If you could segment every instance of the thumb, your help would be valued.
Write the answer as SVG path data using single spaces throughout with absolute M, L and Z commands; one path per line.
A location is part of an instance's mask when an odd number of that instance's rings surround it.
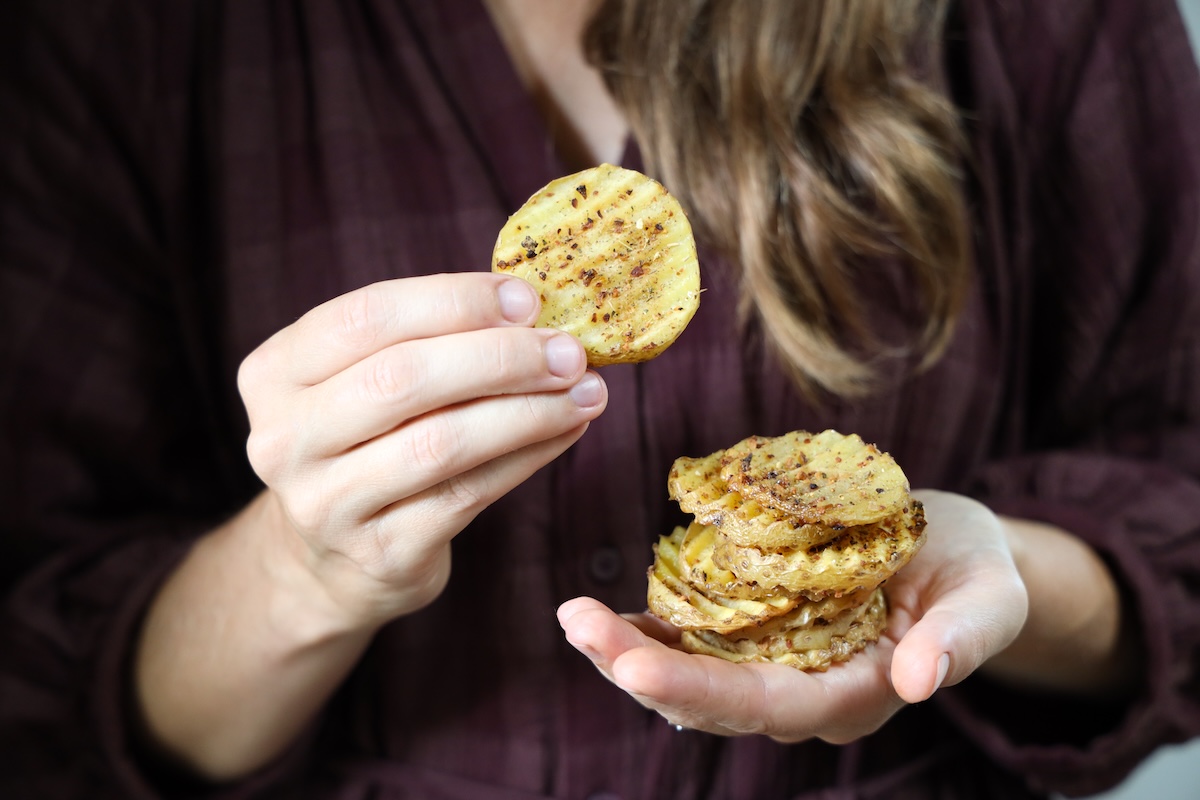
M 1015 586 L 998 586 L 991 580 L 943 596 L 905 634 L 896 646 L 891 663 L 891 676 L 894 689 L 904 701 L 914 703 L 926 700 L 940 687 L 956 684 L 978 669 L 985 661 L 1008 646 L 1017 636 L 1024 624 L 1027 612 L 1027 600 L 1023 585 L 1017 580 Z

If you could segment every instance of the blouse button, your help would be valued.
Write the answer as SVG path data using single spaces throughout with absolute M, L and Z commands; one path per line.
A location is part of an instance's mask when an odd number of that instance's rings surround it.
M 588 558 L 588 571 L 591 577 L 598 583 L 605 585 L 611 584 L 618 580 L 623 570 L 623 565 L 619 549 L 614 546 L 602 546 L 595 549 Z

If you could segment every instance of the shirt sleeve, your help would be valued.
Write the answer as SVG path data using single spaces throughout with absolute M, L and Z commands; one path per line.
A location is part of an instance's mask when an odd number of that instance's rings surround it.
M 1002 691 L 979 676 L 939 695 L 938 702 L 1001 764 L 1025 776 L 1037 788 L 1069 794 L 1094 793 L 1117 783 L 1157 746 L 1200 734 L 1200 391 L 1200 77 L 1174 0 L 1109 0 L 1095 3 L 970 4 L 990 7 L 988 36 L 1005 52 L 1019 118 L 1013 128 L 1028 159 L 1029 263 L 1014 265 L 1029 299 L 1024 382 L 1012 401 L 1022 404 L 1023 444 L 991 463 L 979 475 L 975 491 L 999 513 L 1050 522 L 1086 540 L 1109 565 L 1123 591 L 1143 666 L 1140 686 L 1129 703 L 1111 705 Z
M 181 125 L 188 97 L 170 94 L 170 82 L 188 62 L 188 36 L 179 35 L 174 48 L 162 40 L 171 24 L 185 32 L 189 4 L 13 2 L 0 11 L 0 266 L 0 536 L 4 603 L 0 621 L 0 746 L 6 766 L 0 774 L 0 796 L 156 798 L 163 789 L 144 771 L 133 744 L 129 677 L 132 648 L 142 615 L 159 585 L 200 533 L 217 523 L 255 489 L 224 445 L 228 425 L 206 385 L 186 272 L 198 252 L 187 245 L 186 167 L 189 149 Z

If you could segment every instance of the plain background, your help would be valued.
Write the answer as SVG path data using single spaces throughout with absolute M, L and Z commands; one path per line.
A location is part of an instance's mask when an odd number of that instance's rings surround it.
M 1163 748 L 1140 768 L 1123 784 L 1110 792 L 1096 796 L 1091 800 L 1200 800 L 1200 740 L 1194 740 L 1190 743 Z M 1189 27 L 1194 47 L 1200 54 L 1200 0 L 1180 0 L 1180 6 Z

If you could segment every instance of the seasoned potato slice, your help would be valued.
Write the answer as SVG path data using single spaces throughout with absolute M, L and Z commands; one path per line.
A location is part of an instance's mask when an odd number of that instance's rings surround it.
M 812 598 L 849 593 L 878 586 L 906 564 L 924 543 L 925 520 L 921 502 L 912 499 L 899 513 L 878 522 L 845 530 L 839 537 L 827 543 L 813 547 L 771 551 L 739 546 L 720 536 L 716 541 L 712 558 L 716 565 L 730 571 L 742 582 L 753 582 L 764 588 L 775 587 Z
M 648 574 L 648 606 L 652 613 L 683 630 L 700 629 L 729 632 L 757 624 L 791 610 L 798 601 L 782 596 L 771 597 L 760 600 L 732 599 L 708 594 L 687 582 L 681 574 L 679 564 L 679 547 L 685 536 L 685 529 L 679 527 L 668 537 L 661 537 L 655 548 L 655 561 Z
M 895 514 L 903 508 L 909 497 L 909 485 L 906 477 L 892 457 L 853 434 L 847 435 L 828 430 L 820 433 L 797 431 L 773 438 L 750 437 L 725 450 L 721 474 L 729 487 L 745 497 L 789 515 L 804 524 L 817 524 L 834 528 L 866 525 Z
M 882 590 L 876 589 L 863 601 L 845 608 L 815 624 L 811 613 L 805 605 L 792 612 L 798 619 L 793 626 L 787 628 L 788 617 L 782 617 L 762 628 L 723 634 L 715 631 L 684 631 L 680 644 L 689 652 L 711 655 L 735 662 L 773 662 L 803 670 L 824 671 L 834 664 L 848 660 L 880 637 L 887 624 L 887 602 Z
M 553 181 L 529 199 L 502 227 L 493 252 L 493 271 L 516 275 L 536 287 L 543 307 L 536 326 L 562 329 L 581 340 L 591 366 L 649 360 L 664 351 L 682 332 L 698 308 L 701 289 L 698 263 L 691 227 L 677 201 L 659 183 L 635 171 L 606 164 Z
M 693 586 L 710 596 L 752 600 L 761 600 L 779 595 L 792 596 L 797 595 L 782 589 L 774 589 L 743 581 L 730 571 L 717 565 L 713 559 L 713 554 L 720 535 L 715 527 L 694 521 L 688 527 L 685 535 L 678 546 L 679 570 L 681 576 Z
M 700 458 L 680 457 L 673 463 L 668 479 L 668 495 L 679 503 L 681 509 L 703 523 L 718 526 L 725 537 L 739 545 L 772 549 L 791 547 L 809 547 L 831 540 L 840 534 L 840 529 L 818 524 L 808 524 L 744 496 L 730 488 L 721 472 L 726 451 L 720 451 Z

